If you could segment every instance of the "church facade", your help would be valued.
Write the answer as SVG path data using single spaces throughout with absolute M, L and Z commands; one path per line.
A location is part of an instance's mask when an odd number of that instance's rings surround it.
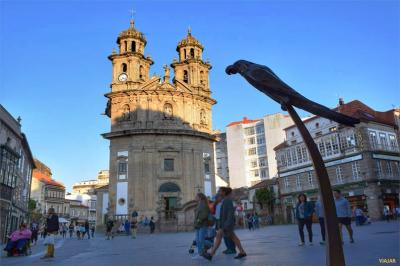
M 210 195 L 215 193 L 213 146 L 216 138 L 212 129 L 212 107 L 216 102 L 211 96 L 209 81 L 210 62 L 202 60 L 203 45 L 191 34 L 190 28 L 186 37 L 179 42 L 176 49 L 179 59 L 174 59 L 170 65 L 164 65 L 164 76 L 150 76 L 149 71 L 153 61 L 149 55 L 145 56 L 144 52 L 146 40 L 143 34 L 135 28 L 133 20 L 131 20 L 129 28 L 118 35 L 117 42 L 119 51 L 115 51 L 108 57 L 112 64 L 112 72 L 111 91 L 105 94 L 108 99 L 106 114 L 110 118 L 111 130 L 102 136 L 110 141 L 109 185 L 107 215 L 119 218 L 129 217 L 135 210 L 141 216 L 153 217 L 158 221 L 170 221 L 174 224 L 178 223 L 180 212 L 193 203 L 196 193 L 201 192 Z M 175 76 L 171 77 L 170 66 Z M 187 219 L 183 216 L 179 219 Z

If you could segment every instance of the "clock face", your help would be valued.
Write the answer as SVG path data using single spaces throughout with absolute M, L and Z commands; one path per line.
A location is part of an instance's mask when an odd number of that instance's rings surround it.
M 119 75 L 118 80 L 122 82 L 127 81 L 127 77 L 128 79 L 127 74 L 123 73 Z

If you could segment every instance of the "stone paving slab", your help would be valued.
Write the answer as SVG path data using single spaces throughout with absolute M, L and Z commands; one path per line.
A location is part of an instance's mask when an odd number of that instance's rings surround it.
M 239 230 L 237 232 L 249 257 L 242 260 L 234 260 L 232 255 L 226 255 L 220 254 L 224 248 L 223 244 L 217 254 L 210 263 L 203 259 L 193 260 L 187 251 L 194 237 L 194 233 L 187 233 L 144 235 L 139 235 L 136 240 L 126 236 L 120 236 L 110 240 L 106 240 L 99 235 L 93 239 L 78 240 L 74 239 L 57 240 L 56 249 L 56 258 L 48 261 L 43 261 L 38 258 L 43 254 L 44 246 L 40 244 L 33 248 L 33 254 L 27 257 L 9 258 L 1 258 L 1 266 L 28 265 L 48 265 L 67 266 L 82 265 L 86 266 L 152 265 L 156 266 L 181 265 L 212 265 L 295 266 L 300 265 L 321 266 L 325 265 L 325 247 L 318 244 L 320 238 L 319 225 L 314 223 L 313 227 L 315 244 L 311 246 L 307 245 L 302 247 L 297 246 L 298 240 L 297 225 L 268 226 L 255 231 Z M 350 244 L 345 234 L 344 248 L 347 265 L 356 266 L 382 265 L 378 259 L 387 258 L 396 259 L 397 263 L 392 265 L 400 265 L 400 222 L 378 222 L 371 225 L 354 227 L 356 243 Z

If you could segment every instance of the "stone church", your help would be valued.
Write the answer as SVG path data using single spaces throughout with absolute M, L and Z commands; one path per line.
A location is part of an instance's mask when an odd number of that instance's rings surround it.
M 163 77 L 149 75 L 150 67 L 154 63 L 150 55 L 145 55 L 146 38 L 135 26 L 131 19 L 129 28 L 121 32 L 117 39 L 118 51 L 114 50 L 108 58 L 112 63 L 112 72 L 111 91 L 105 94 L 108 99 L 106 113 L 111 122 L 111 131 L 102 135 L 110 141 L 110 154 L 108 198 L 106 215 L 119 219 L 130 217 L 135 210 L 141 216 L 154 217 L 158 222 L 162 231 L 172 230 L 189 230 L 193 221 L 194 198 L 197 192 L 202 192 L 209 196 L 215 193 L 213 146 L 216 139 L 212 129 L 212 107 L 216 102 L 211 96 L 209 80 L 210 63 L 202 58 L 204 47 L 191 33 L 190 28 L 186 36 L 177 45 L 178 59 L 174 59 L 170 66 L 165 65 Z M 174 70 L 174 77 L 171 76 L 170 67 Z

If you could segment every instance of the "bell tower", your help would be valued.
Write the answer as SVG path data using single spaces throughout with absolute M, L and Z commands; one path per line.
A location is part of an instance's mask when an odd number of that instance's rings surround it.
M 149 55 L 145 57 L 144 50 L 147 42 L 143 34 L 135 28 L 133 19 L 131 19 L 129 28 L 126 30 L 121 32 L 117 38 L 118 52 L 114 49 L 112 53 L 108 58 L 112 63 L 112 80 L 111 85 L 112 91 L 118 91 L 137 88 L 143 83 L 149 80 L 149 74 L 150 66 L 154 63 Z
M 175 80 L 178 80 L 184 83 L 188 86 L 198 88 L 201 95 L 210 91 L 209 84 L 209 70 L 212 68 L 208 61 L 203 61 L 202 55 L 204 48 L 198 40 L 192 36 L 191 30 L 189 27 L 188 31 L 187 36 L 178 43 L 176 50 L 179 56 L 179 60 L 175 60 L 171 65 L 174 70 L 175 74 Z

